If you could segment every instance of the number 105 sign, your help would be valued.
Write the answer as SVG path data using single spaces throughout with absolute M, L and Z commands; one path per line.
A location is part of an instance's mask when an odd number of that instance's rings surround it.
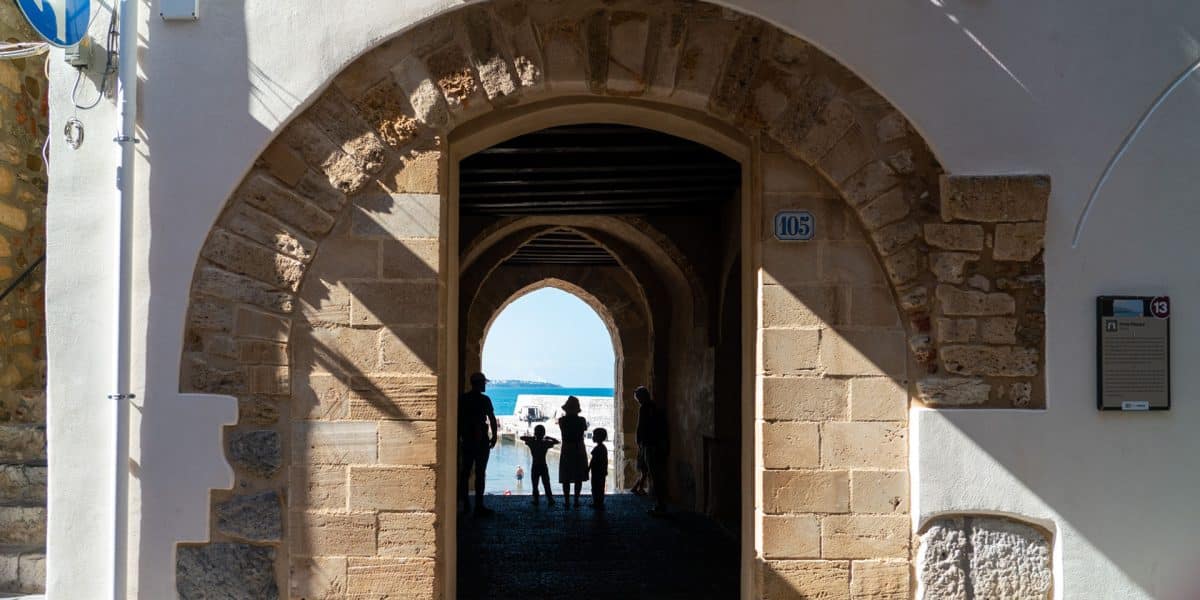
M 774 218 L 774 234 L 777 239 L 783 241 L 807 241 L 813 238 L 815 231 L 815 219 L 810 211 L 779 211 Z

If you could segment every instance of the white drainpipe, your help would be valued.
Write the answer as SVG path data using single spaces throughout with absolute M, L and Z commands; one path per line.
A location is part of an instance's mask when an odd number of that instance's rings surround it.
M 130 402 L 134 399 L 130 389 L 130 336 L 129 327 L 131 300 L 130 258 L 131 254 L 132 207 L 134 198 L 134 166 L 136 157 L 138 16 L 138 0 L 119 0 L 119 57 L 117 89 L 117 108 L 120 121 L 120 133 L 114 140 L 120 149 L 120 160 L 117 178 L 118 198 L 118 214 L 115 251 L 116 271 L 114 334 L 115 345 L 113 394 L 109 398 L 115 402 L 115 464 L 114 481 L 113 600 L 125 600 L 127 593 L 129 441 Z

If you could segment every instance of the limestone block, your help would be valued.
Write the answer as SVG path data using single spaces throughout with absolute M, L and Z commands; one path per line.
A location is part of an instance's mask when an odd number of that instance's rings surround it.
M 326 290 L 339 288 L 338 282 L 348 279 L 374 278 L 380 276 L 380 241 L 373 239 L 357 239 L 333 235 L 321 243 L 322 252 L 309 266 L 309 275 L 301 291 L 302 298 L 311 301 L 314 294 L 326 294 Z
M 783 327 L 802 327 L 813 328 L 841 323 L 838 295 L 839 288 L 835 286 L 819 285 L 793 286 L 763 285 L 762 290 L 762 312 L 763 326 L 768 328 Z
M 903 423 L 889 422 L 827 422 L 821 424 L 821 463 L 824 468 L 884 469 L 899 470 L 904 469 L 907 463 L 907 428 Z
M 815 164 L 831 150 L 836 144 L 857 123 L 853 108 L 850 103 L 840 98 L 834 98 L 819 111 L 813 121 L 813 126 L 808 130 L 795 149 L 796 153 L 801 159 L 810 164 Z
M 291 596 L 311 600 L 340 600 L 345 597 L 347 562 L 346 557 L 321 557 L 317 558 L 296 558 L 292 560 L 289 578 Z
M 46 502 L 48 468 L 44 466 L 17 464 L 0 464 L 0 505 L 25 504 L 41 504 Z
M 851 476 L 851 509 L 854 513 L 867 514 L 904 514 L 908 512 L 909 502 L 909 489 L 906 471 L 852 471 Z
M 996 225 L 995 236 L 995 242 L 992 255 L 994 259 L 1005 261 L 1027 261 L 1035 257 L 1042 251 L 1045 233 L 1045 225 L 1042 221 L 1028 223 L 1003 223 Z
M 991 386 L 982 380 L 978 379 L 955 377 L 935 377 L 931 376 L 917 381 L 917 392 L 920 399 L 924 404 L 934 407 L 953 407 L 983 404 L 987 402 L 991 391 Z
M 940 318 L 935 320 L 935 330 L 939 344 L 970 343 L 978 341 L 978 321 L 974 319 L 958 319 Z
M 433 559 L 417 558 L 351 558 L 348 562 L 348 593 L 350 598 L 396 598 L 406 600 L 434 600 L 436 591 L 436 563 Z
M 768 514 L 777 514 L 801 512 L 830 513 L 843 513 L 849 510 L 849 474 L 845 471 L 799 471 L 795 470 L 783 471 L 771 470 L 762 472 L 764 512 Z
M 921 537 L 917 566 L 921 597 L 926 599 L 990 597 L 1029 600 L 1049 598 L 1052 582 L 1049 541 L 1039 530 L 1024 524 L 1003 518 L 966 516 L 937 519 L 931 523 Z
M 741 107 L 750 94 L 750 85 L 755 79 L 755 72 L 761 62 L 760 54 L 765 41 L 765 34 L 761 24 L 747 21 L 740 24 L 739 31 L 734 39 L 721 74 L 716 83 L 709 101 L 709 110 L 720 117 L 728 119 L 741 113 Z
M 291 466 L 289 470 L 288 491 L 289 497 L 294 505 L 317 510 L 324 509 L 342 511 L 347 510 L 347 467 L 342 465 L 332 465 L 305 464 Z
M 425 126 L 435 130 L 440 130 L 448 124 L 449 114 L 444 97 L 428 72 L 424 64 L 416 55 L 408 55 L 397 63 L 391 72 L 396 82 L 407 94 L 409 103 L 417 120 Z
M 984 291 L 990 291 L 992 286 L 991 281 L 985 276 L 981 274 L 976 274 L 967 279 L 967 284 L 972 287 Z
M 845 182 L 871 162 L 874 152 L 874 145 L 869 135 L 860 126 L 856 125 L 850 129 L 816 165 L 830 180 L 839 184 Z
M 891 111 L 876 122 L 876 135 L 881 142 L 886 143 L 900 140 L 908 135 L 910 128 L 906 120 L 900 112 L 896 111 Z
M 589 92 L 587 54 L 584 47 L 583 32 L 584 25 L 576 20 L 562 19 L 540 25 L 538 29 L 544 56 L 546 76 L 550 87 L 556 92 Z
M 245 398 L 239 398 L 239 423 L 260 426 L 267 426 L 276 424 L 279 419 L 279 411 L 276 399 L 260 396 Z
M 373 422 L 356 422 L 352 421 L 330 422 L 297 422 L 293 427 L 293 441 L 292 445 L 293 461 L 304 462 L 315 464 L 375 464 L 377 457 L 377 424 Z
M 342 150 L 356 159 L 366 173 L 377 173 L 388 157 L 388 152 L 382 142 L 374 133 L 374 128 L 363 120 L 355 108 L 335 86 L 326 91 L 306 112 L 306 116 L 331 140 L 339 144 Z
M 252 393 L 270 395 L 286 395 L 290 390 L 290 368 L 283 366 L 250 366 L 244 368 L 246 376 L 248 390 Z
M 650 38 L 650 25 L 649 18 L 645 13 L 617 11 L 612 14 L 611 23 L 606 87 L 608 92 L 615 95 L 637 95 L 644 92 L 648 78 L 646 59 L 648 42 Z
M 898 291 L 898 304 L 902 310 L 910 313 L 914 312 L 923 311 L 928 308 L 929 300 L 928 289 L 924 286 L 917 286 Z
M 709 98 L 721 73 L 725 61 L 729 56 L 730 46 L 738 37 L 735 21 L 730 21 L 720 17 L 710 18 L 692 15 L 688 22 L 685 46 L 676 76 L 672 99 L 689 107 L 703 110 L 707 109 Z
M 249 339 L 237 341 L 236 352 L 235 357 L 244 364 L 252 364 L 283 366 L 288 364 L 287 345 L 281 342 Z
M 244 275 L 287 291 L 296 291 L 304 272 L 304 266 L 301 261 L 278 253 L 271 249 L 254 243 L 225 229 L 215 228 L 201 251 L 203 257 L 230 271 Z
M 1050 546 L 1048 540 L 1036 529 L 1010 520 L 980 517 L 971 519 L 970 536 L 972 553 L 970 560 L 972 587 L 977 597 L 999 597 L 1026 600 L 1044 599 L 1048 597 L 1053 579 L 1050 563 Z
M 37 545 L 44 544 L 46 538 L 47 508 L 40 506 L 0 506 L 0 545 Z
M 349 291 L 342 284 L 331 281 L 326 281 L 323 274 L 314 274 L 308 280 L 301 292 L 299 319 L 306 323 L 314 325 L 338 325 L 346 327 L 350 326 L 350 311 L 351 297 Z
M 350 510 L 383 510 L 432 511 L 435 505 L 436 487 L 436 473 L 433 469 L 420 467 L 362 467 L 352 466 L 350 470 L 349 487 Z
M 420 124 L 406 92 L 393 79 L 389 78 L 379 82 L 360 94 L 353 101 L 355 107 L 366 122 L 373 126 L 376 133 L 382 141 L 392 148 L 404 148 L 420 135 Z
M 847 558 L 851 559 L 896 558 L 907 559 L 910 540 L 910 519 L 905 515 L 886 516 L 882 515 L 829 515 L 822 518 L 822 558 Z
M 798 598 L 831 599 L 849 598 L 850 572 L 849 563 L 845 561 L 803 560 L 776 560 L 766 562 L 763 566 L 763 579 L 762 592 L 764 600 L 794 600 Z
M 1009 294 L 1000 292 L 988 293 L 970 290 L 963 290 L 949 285 L 941 284 L 936 287 L 936 296 L 941 306 L 942 312 L 947 315 L 958 316 L 974 316 L 1009 315 L 1015 313 L 1015 299 Z
M 379 463 L 389 465 L 434 465 L 437 461 L 437 427 L 435 421 L 385 421 L 379 423 Z
M 345 284 L 351 296 L 351 323 L 355 326 L 394 325 L 421 325 L 438 322 L 439 312 L 437 300 L 438 294 L 438 286 L 436 281 L 390 281 L 386 282 L 353 282 Z
M 441 46 L 426 58 L 426 67 L 436 85 L 441 92 L 452 115 L 458 120 L 481 113 L 490 108 L 482 85 L 476 78 L 476 73 L 462 48 L 452 42 Z
M 1001 376 L 1010 377 L 1033 376 L 1038 374 L 1039 353 L 1037 349 L 1014 346 L 996 346 L 954 345 L 941 348 L 940 355 L 944 366 L 949 373 L 972 376 Z
M 956 224 L 930 223 L 924 225 L 924 233 L 925 241 L 932 247 L 948 250 L 979 252 L 983 249 L 984 233 L 982 226 L 974 224 Z
M 424 240 L 415 239 L 401 241 L 383 240 L 381 251 L 381 274 L 383 278 L 412 280 L 429 279 L 436 279 L 439 271 L 440 243 L 435 239 Z
M 906 372 L 907 354 L 903 329 L 881 329 L 844 331 L 827 329 L 822 331 L 820 342 L 820 363 L 829 375 L 850 376 L 860 375 L 873 376 L 890 376 L 903 378 Z
M 223 220 L 223 225 L 231 231 L 303 262 L 308 262 L 312 257 L 316 249 L 316 242 L 279 220 L 246 204 L 239 204 L 234 206 Z
M 980 321 L 979 336 L 980 340 L 986 343 L 993 344 L 1014 344 L 1017 342 L 1016 335 L 1016 330 L 1018 323 L 1017 318 L 989 318 Z
M 763 417 L 768 420 L 824 421 L 844 419 L 847 411 L 847 390 L 845 380 L 813 377 L 796 378 L 766 377 L 762 379 L 763 409 Z
M 787 194 L 787 197 L 798 199 L 823 199 L 841 204 L 844 203 L 816 170 L 784 153 L 763 153 L 762 159 L 763 194 Z
M 768 559 L 820 558 L 820 535 L 819 522 L 816 515 L 788 515 L 786 516 L 766 516 L 762 517 L 763 556 Z
M 526 89 L 540 89 L 544 86 L 545 64 L 537 37 L 524 9 L 511 2 L 507 7 L 499 4 L 494 5 L 498 22 L 503 36 L 507 42 L 511 51 L 515 77 L 518 85 Z
M 848 242 L 830 242 L 825 244 L 821 254 L 821 276 L 822 280 L 833 283 L 852 284 L 881 281 L 880 272 L 878 261 L 867 243 L 846 241 Z
M 941 282 L 960 284 L 964 282 L 966 265 L 970 262 L 975 262 L 979 260 L 979 255 L 965 252 L 935 252 L 930 254 L 930 267 L 937 280 Z
M 760 129 L 778 121 L 788 108 L 792 90 L 803 85 L 803 79 L 785 72 L 774 65 L 761 62 L 752 66 L 754 76 L 749 85 L 746 98 L 734 119 L 740 121 L 746 129 Z
M 884 225 L 900 220 L 909 214 L 910 208 L 903 187 L 896 187 L 859 207 L 858 212 L 864 226 L 869 230 L 874 230 Z
M 871 232 L 871 237 L 881 255 L 887 256 L 895 253 L 921 236 L 921 228 L 916 222 L 910 219 L 906 219 L 882 227 Z
M 0 424 L 0 463 L 21 463 L 46 460 L 46 425 L 34 424 L 6 424 Z
M 203 266 L 197 272 L 196 281 L 193 285 L 193 293 L 206 294 L 233 301 L 253 305 L 271 311 L 285 313 L 292 312 L 295 305 L 295 296 L 262 282 L 212 266 Z M 193 301 L 193 307 L 198 305 Z
M 221 393 L 231 395 L 239 395 L 247 392 L 246 375 L 242 368 L 224 369 L 215 367 L 196 356 L 189 356 L 185 365 L 182 379 L 187 385 L 187 391 L 198 391 L 212 393 Z
M 235 313 L 233 331 L 238 337 L 281 342 L 287 341 L 291 328 L 291 320 L 287 318 L 245 307 L 239 307 Z
M 342 151 L 332 142 L 306 117 L 301 116 L 292 122 L 281 135 L 280 140 L 304 157 L 305 161 L 323 173 L 329 185 L 340 192 L 346 194 L 357 192 L 370 178 L 356 159 Z
M 895 301 L 890 288 L 883 286 L 850 288 L 848 296 L 849 300 L 848 323 L 855 326 L 892 327 L 898 327 L 900 323 Z
M 237 495 L 226 501 L 217 503 L 214 507 L 217 531 L 235 538 L 255 542 L 276 542 L 282 539 L 282 513 L 280 496 L 275 492 L 271 491 L 253 495 Z
M 883 262 L 884 269 L 890 281 L 898 287 L 920 278 L 926 271 L 927 265 L 926 256 L 918 247 L 910 246 L 905 249 L 894 254 L 884 257 Z
M 294 418 L 330 421 L 347 418 L 350 390 L 346 382 L 343 382 L 344 376 L 333 376 L 329 374 L 312 373 L 302 377 L 297 376 L 292 388 L 294 398 L 293 407 Z
M 303 557 L 330 556 L 372 556 L 376 554 L 376 539 L 377 535 L 376 514 L 371 512 L 334 513 L 308 511 L 310 512 L 292 512 L 288 537 L 292 555 Z
M 293 362 L 298 368 L 317 373 L 332 373 L 341 377 L 343 381 L 355 374 L 378 370 L 381 359 L 379 345 L 380 329 L 352 329 L 344 327 L 314 327 L 304 329 L 293 336 L 292 343 Z
M 228 456 L 235 465 L 249 472 L 268 479 L 282 467 L 282 449 L 279 433 L 272 430 L 237 431 L 227 435 Z
M 762 354 L 763 368 L 767 374 L 794 375 L 808 373 L 817 368 L 822 330 L 812 329 L 763 329 L 761 333 L 762 337 Z
M 381 178 L 385 183 L 389 180 L 396 193 L 417 194 L 438 194 L 442 192 L 441 185 L 441 152 L 434 150 L 420 151 L 410 147 L 406 153 L 398 162 L 394 172 Z
M 764 466 L 769 469 L 808 468 L 817 468 L 820 462 L 818 424 L 798 422 L 766 422 L 762 426 Z
M 230 202 L 242 202 L 297 228 L 307 236 L 319 236 L 328 232 L 334 224 L 334 217 L 271 178 L 259 173 L 250 176 L 233 194 Z
M 850 418 L 855 421 L 906 421 L 908 412 L 908 392 L 901 383 L 889 377 L 857 377 L 849 380 L 849 396 Z
M 245 600 L 255 599 L 276 600 L 280 597 L 275 578 L 275 549 L 270 547 L 230 543 L 213 543 L 200 545 L 180 545 L 176 550 L 176 589 L 180 600 L 198 600 L 217 597 Z
M 772 139 L 785 147 L 791 155 L 799 157 L 800 146 L 810 131 L 816 124 L 817 116 L 828 103 L 839 94 L 836 88 L 827 78 L 806 73 L 802 75 L 791 75 L 781 83 L 787 96 L 787 107 L 767 128 Z
M 437 365 L 439 340 L 437 327 L 411 326 L 391 326 L 382 330 L 380 341 L 382 367 L 389 372 L 424 375 L 433 375 Z
M 877 161 L 868 164 L 846 180 L 841 187 L 843 194 L 852 205 L 856 207 L 862 206 L 894 187 L 898 182 L 892 169 L 884 161 Z
M 28 217 L 26 211 L 16 206 L 4 204 L 0 204 L 0 224 L 17 232 L 22 232 L 26 230 L 28 225 Z
M 941 213 L 944 221 L 961 220 L 982 222 L 1044 221 L 1051 187 L 1049 177 L 1036 175 L 990 176 L 951 176 L 943 175 L 940 180 L 942 205 Z
M 203 335 L 201 342 L 203 353 L 210 356 L 226 358 L 234 360 L 240 360 L 239 347 L 237 339 L 230 335 L 219 334 Z
M 1032 403 L 1033 389 L 1031 384 L 1027 382 L 1018 382 L 1012 384 L 1009 389 L 1009 397 L 1013 406 L 1019 408 L 1028 408 Z
M 437 414 L 437 377 L 410 375 L 399 376 L 387 375 L 377 376 L 357 376 L 351 379 L 350 418 L 375 420 L 386 419 L 411 420 L 434 420 Z
M 477 6 L 468 8 L 463 14 L 464 27 L 470 42 L 470 58 L 488 99 L 494 102 L 500 102 L 516 93 L 517 86 L 510 68 L 501 39 L 497 34 L 490 13 L 485 8 Z
M 763 283 L 789 286 L 811 284 L 820 278 L 820 252 L 819 245 L 811 243 L 787 243 L 767 240 L 762 247 L 763 275 Z
M 908 561 L 892 560 L 859 560 L 852 563 L 851 572 L 851 598 L 868 598 L 872 600 L 910 600 L 910 570 Z
M 368 194 L 356 199 L 351 216 L 351 233 L 358 238 L 381 239 L 436 238 L 440 232 L 440 216 L 441 198 L 436 194 Z
M 315 171 L 309 171 L 301 179 L 296 188 L 296 192 L 313 204 L 331 214 L 338 214 L 345 205 L 346 199 L 345 192 L 332 186 L 326 178 L 319 176 Z
M 676 77 L 684 49 L 687 21 L 684 15 L 674 13 L 652 18 L 649 51 L 652 57 L 647 65 L 647 79 L 649 83 L 648 91 L 657 96 L 669 96 L 674 90 Z
M 437 531 L 435 514 L 430 512 L 402 513 L 379 513 L 379 555 L 386 557 L 411 557 L 436 558 Z

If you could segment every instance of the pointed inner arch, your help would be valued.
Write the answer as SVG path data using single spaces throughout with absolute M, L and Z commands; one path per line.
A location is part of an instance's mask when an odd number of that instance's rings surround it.
M 543 427 L 547 436 L 561 439 L 556 422 L 568 395 L 579 397 L 588 426 L 586 441 L 589 452 L 595 447 L 594 431 L 604 427 L 608 437 L 606 448 L 610 458 L 606 489 L 611 493 L 615 488 L 617 463 L 614 459 L 622 437 L 618 429 L 615 391 L 617 379 L 616 368 L 620 345 L 611 317 L 597 299 L 565 281 L 548 279 L 521 290 L 498 310 L 487 326 L 482 353 L 482 367 L 492 380 L 488 388 L 500 425 L 500 438 L 487 473 L 488 494 L 532 494 L 531 457 L 521 438 L 535 433 L 538 426 Z M 548 457 L 552 478 L 557 489 L 557 451 L 552 451 Z

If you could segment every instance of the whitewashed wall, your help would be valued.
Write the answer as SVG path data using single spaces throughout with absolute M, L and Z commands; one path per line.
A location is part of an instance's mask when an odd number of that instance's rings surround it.
M 910 0 L 739 0 L 728 5 L 764 18 L 816 44 L 847 65 L 907 114 L 951 173 L 1049 172 L 1054 186 L 1047 241 L 1048 410 L 1035 412 L 916 412 L 913 416 L 914 519 L 955 510 L 992 510 L 1041 518 L 1056 531 L 1057 594 L 1067 598 L 1193 597 L 1199 586 L 1188 587 L 1200 537 L 1200 435 L 1199 324 L 1193 308 L 1200 303 L 1199 228 L 1200 150 L 1200 75 L 1180 88 L 1148 122 L 1100 196 L 1078 248 L 1070 247 L 1075 220 L 1105 165 L 1133 125 L 1172 80 L 1200 57 L 1200 4 L 1186 2 Z M 201 0 L 201 19 L 194 23 L 163 23 L 151 3 L 143 3 L 142 115 L 135 257 L 135 409 L 131 583 L 145 599 L 173 598 L 174 541 L 201 539 L 207 530 L 207 490 L 233 481 L 219 446 L 219 427 L 237 416 L 234 401 L 177 394 L 186 295 L 199 246 L 227 196 L 275 131 L 352 58 L 428 16 L 460 6 L 451 0 L 365 0 L 352 5 L 318 0 Z M 50 374 L 50 548 L 48 582 L 50 598 L 96 598 L 110 580 L 111 408 L 109 401 L 111 235 L 115 201 L 115 122 L 111 102 L 80 114 L 89 134 L 85 147 L 72 151 L 55 138 L 52 147 L 47 285 Z M 1152 415 L 1099 414 L 1094 410 L 1093 296 L 1103 293 L 1170 294 L 1173 298 L 1174 410 Z M 57 52 L 52 75 L 51 132 L 73 113 L 68 97 L 75 77 Z

